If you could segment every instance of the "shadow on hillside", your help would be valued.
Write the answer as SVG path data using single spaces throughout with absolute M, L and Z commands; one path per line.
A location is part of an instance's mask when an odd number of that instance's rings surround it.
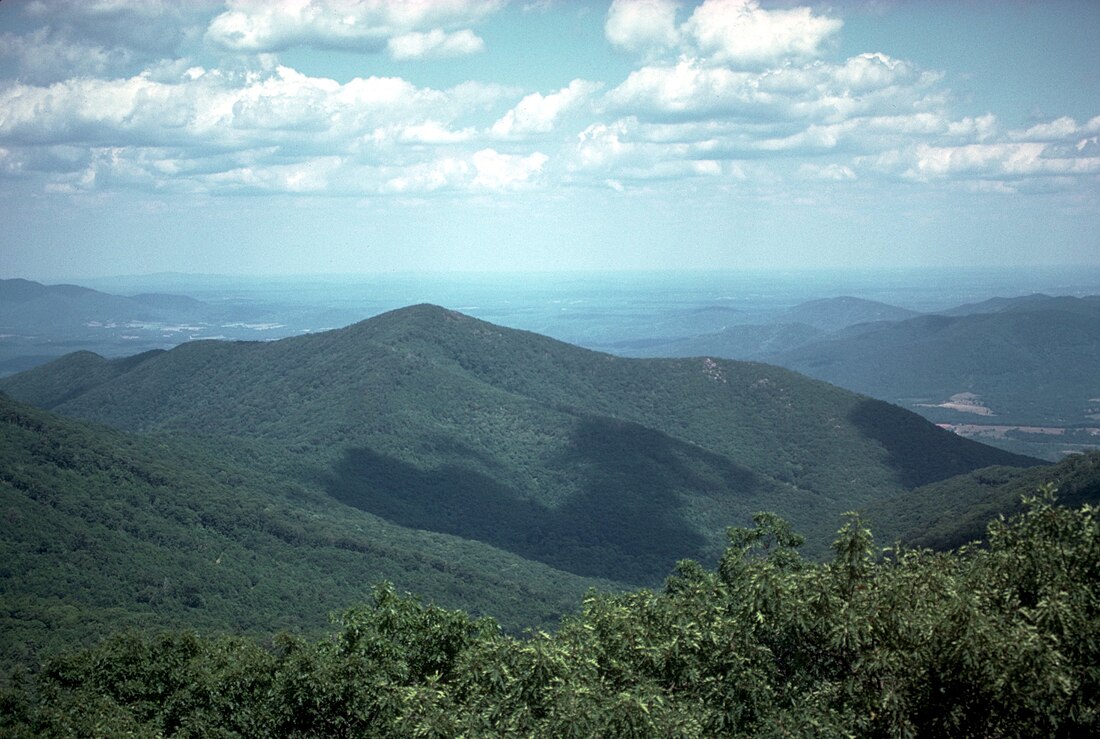
M 886 402 L 867 398 L 858 403 L 849 416 L 850 420 L 863 435 L 880 443 L 888 455 L 887 464 L 894 470 L 900 485 L 910 489 L 992 465 L 1027 467 L 1041 462 L 1007 452 L 964 438 L 939 428 L 910 412 Z
M 640 584 L 656 584 L 682 558 L 700 558 L 705 552 L 705 539 L 684 516 L 683 491 L 706 495 L 749 494 L 759 485 L 754 475 L 721 457 L 639 425 L 601 418 L 579 420 L 566 450 L 549 463 L 550 471 L 577 482 L 580 491 L 555 508 L 524 498 L 489 475 L 456 462 L 427 470 L 366 448 L 348 449 L 326 482 L 329 493 L 338 500 L 404 526 L 435 531 L 475 539 L 570 572 Z

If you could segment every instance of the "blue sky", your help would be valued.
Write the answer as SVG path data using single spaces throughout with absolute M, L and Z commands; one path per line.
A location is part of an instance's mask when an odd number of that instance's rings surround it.
M 1100 264 L 1100 2 L 761 2 L 742 0 L 596 2 L 472 0 L 238 0 L 178 3 L 159 0 L 4 0 L 0 13 L 0 275 L 52 279 L 170 271 L 242 274 L 761 268 L 857 268 L 971 265 Z

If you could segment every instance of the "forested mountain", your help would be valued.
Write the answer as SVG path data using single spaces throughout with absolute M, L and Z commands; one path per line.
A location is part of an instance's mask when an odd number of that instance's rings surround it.
M 404 528 L 342 504 L 302 483 L 272 474 L 261 465 L 235 463 L 213 446 L 197 447 L 181 439 L 139 436 L 64 418 L 0 397 L 0 633 L 0 674 L 14 663 L 31 665 L 56 648 L 89 644 L 121 628 L 198 628 L 210 632 L 265 633 L 284 630 L 318 634 L 330 612 L 366 598 L 373 585 L 385 577 L 440 604 L 492 614 L 511 630 L 553 624 L 590 586 L 610 587 L 610 583 L 565 573 L 470 540 Z
M 636 583 L 655 583 L 682 556 L 712 561 L 721 550 L 725 528 L 760 510 L 777 510 L 810 535 L 809 552 L 822 552 L 840 513 L 921 485 L 993 464 L 1028 465 L 1035 462 L 962 439 L 900 409 L 771 366 L 714 360 L 630 360 L 581 349 L 531 333 L 503 328 L 437 307 L 421 305 L 389 313 L 339 330 L 263 343 L 197 342 L 120 361 L 75 356 L 1 381 L 0 386 L 12 396 L 62 413 L 133 431 L 187 434 L 221 453 L 323 491 L 333 499 L 401 525 L 471 538 L 573 573 Z M 247 448 L 224 442 L 225 436 L 247 441 Z
M 978 521 L 1019 510 L 1019 496 L 1053 484 L 1071 504 L 1100 497 L 1100 457 L 1079 457 L 1052 468 L 959 438 L 904 410 L 768 365 L 709 359 L 635 360 L 596 353 L 431 306 L 413 306 L 335 331 L 271 342 L 196 342 L 115 361 L 82 352 L 0 382 L 4 390 L 54 411 L 38 410 L 0 395 L 0 503 L 8 524 L 0 536 L 0 619 L 6 638 L 0 664 L 29 666 L 33 675 L 0 685 L 0 733 L 7 735 L 473 735 L 706 736 L 861 735 L 1078 734 L 1095 729 L 1097 589 L 1095 509 L 1069 511 L 1039 501 L 1019 519 L 991 527 L 987 548 L 939 555 L 926 551 L 879 552 L 859 520 L 850 520 L 824 554 L 845 510 L 860 508 L 890 536 L 951 546 Z M 777 516 L 749 511 L 777 509 L 811 534 L 810 560 L 796 554 L 801 538 Z M 519 627 L 547 624 L 582 603 L 556 630 L 514 638 Z M 337 631 L 316 642 L 324 615 L 342 608 Z M 625 582 L 653 584 L 672 572 L 661 591 L 622 592 Z
M 958 547 L 981 539 L 988 523 L 1001 515 L 1008 516 L 1021 512 L 1023 499 L 1047 485 L 1057 491 L 1058 500 L 1065 505 L 1100 504 L 1100 452 L 1071 455 L 1055 466 L 1024 469 L 1004 467 L 991 467 L 920 487 L 890 499 L 872 503 L 863 512 L 881 540 L 887 542 L 898 540 L 907 545 L 944 550 Z
M 110 294 L 71 284 L 47 285 L 19 278 L 13 279 L 0 279 L 0 330 L 57 330 L 68 327 L 77 328 L 89 322 L 179 320 L 198 317 L 210 311 L 210 307 L 199 301 L 185 296 L 148 293 L 127 297 Z
M 808 325 L 823 331 L 830 332 L 860 324 L 884 321 L 898 321 L 916 317 L 921 314 L 915 311 L 881 302 L 849 296 L 841 296 L 804 302 L 786 311 L 774 322 L 779 323 L 798 323 Z
M 735 324 L 717 332 L 679 338 L 642 339 L 615 343 L 604 348 L 621 356 L 640 357 L 676 357 L 709 356 L 743 360 L 755 360 L 781 352 L 791 350 L 827 336 L 827 332 L 802 323 Z
M 716 570 L 683 561 L 660 592 L 588 593 L 578 612 L 553 633 L 538 632 L 519 639 L 502 634 L 491 621 L 425 604 L 383 583 L 369 601 L 344 611 L 330 636 L 318 642 L 281 634 L 268 643 L 237 637 L 212 637 L 189 632 L 118 635 L 95 648 L 51 658 L 37 674 L 0 686 L 0 730 L 5 736 L 436 737 L 479 736 L 743 738 L 820 737 L 1086 737 L 1100 733 L 1096 696 L 1100 690 L 1100 520 L 1095 507 L 1063 508 L 1039 498 L 1021 515 L 989 525 L 987 546 L 948 553 L 875 547 L 871 531 L 855 518 L 839 530 L 829 562 L 809 563 L 798 555 L 799 536 L 773 515 L 758 515 L 754 527 L 734 529 Z
M 1094 369 L 1100 365 L 1100 299 L 1035 296 L 988 306 L 988 310 L 955 316 L 929 315 L 898 322 L 853 327 L 828 338 L 767 358 L 774 362 L 814 377 L 910 407 L 923 403 L 922 413 L 937 420 L 957 421 L 968 416 L 950 408 L 935 408 L 960 392 L 976 395 L 998 422 L 1059 425 L 1088 423 L 1100 402 L 1100 375 Z

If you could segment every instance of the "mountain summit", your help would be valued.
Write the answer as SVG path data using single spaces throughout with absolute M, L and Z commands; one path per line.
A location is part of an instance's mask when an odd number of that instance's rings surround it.
M 712 558 L 722 549 L 726 526 L 744 523 L 754 510 L 775 510 L 811 536 L 810 551 L 822 551 L 842 512 L 922 485 L 993 464 L 1027 466 L 1034 461 L 961 439 L 903 410 L 774 366 L 706 358 L 643 360 L 609 356 L 534 334 L 502 327 L 436 306 L 418 304 L 332 331 L 268 342 L 192 342 L 169 351 L 113 361 L 74 356 L 0 381 L 0 388 L 17 399 L 130 431 L 188 434 L 322 489 L 334 499 L 402 525 L 475 539 L 570 572 L 638 583 L 656 583 L 680 557 Z

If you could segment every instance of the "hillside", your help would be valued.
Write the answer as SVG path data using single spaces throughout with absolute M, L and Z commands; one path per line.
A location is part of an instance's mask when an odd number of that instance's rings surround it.
M 768 360 L 817 378 L 912 408 L 919 406 L 922 414 L 942 422 L 962 422 L 975 416 L 946 405 L 953 394 L 975 394 L 998 422 L 1044 425 L 1088 424 L 1100 397 L 1100 377 L 1094 369 L 1100 365 L 1100 301 L 1086 298 L 1047 298 L 1037 296 L 1027 300 L 999 302 L 988 311 L 956 316 L 923 316 L 899 322 L 857 327 L 793 350 L 768 356 Z
M 961 439 L 908 412 L 772 366 L 707 359 L 629 360 L 582 349 L 530 333 L 503 328 L 437 307 L 424 305 L 398 310 L 339 330 L 263 343 L 195 342 L 121 364 L 108 361 L 95 377 L 59 381 L 66 364 L 49 365 L 0 381 L 5 392 L 62 413 L 133 431 L 203 435 L 209 448 L 221 450 L 224 435 L 250 442 L 238 461 L 325 491 L 330 497 L 398 524 L 475 539 L 575 574 L 653 584 L 683 556 L 712 561 L 720 553 L 727 525 L 744 523 L 755 510 L 777 510 L 810 535 L 809 551 L 821 553 L 842 512 L 922 485 L 993 464 L 1030 465 L 1035 461 Z
M 492 621 L 426 604 L 383 583 L 368 601 L 346 609 L 325 639 L 312 641 L 284 634 L 264 640 L 194 633 L 120 634 L 95 647 L 51 658 L 37 673 L 0 687 L 0 732 L 6 736 L 435 737 L 675 737 L 679 739 L 813 737 L 1086 737 L 1100 734 L 1099 692 L 1100 530 L 1096 507 L 1064 508 L 1039 500 L 1018 516 L 989 526 L 987 547 L 941 554 L 874 547 L 872 532 L 855 518 L 839 530 L 830 562 L 807 562 L 798 555 L 799 537 L 774 516 L 760 515 L 754 527 L 731 530 L 727 549 L 714 570 L 685 560 L 659 591 L 591 593 L 559 629 L 518 638 L 500 633 Z
M 237 465 L 222 454 L 162 437 L 141 437 L 64 418 L 25 406 L 0 395 L 0 506 L 5 524 L 0 530 L 0 673 L 14 663 L 30 665 L 53 650 L 89 644 L 123 627 L 179 628 L 260 633 L 284 630 L 319 634 L 330 612 L 367 597 L 373 584 L 387 578 L 436 602 L 496 616 L 511 630 L 554 623 L 591 586 L 611 587 L 611 583 L 574 576 L 475 542 L 400 527 L 342 504 L 302 484 L 270 474 L 262 465 Z
M 988 523 L 999 515 L 1010 516 L 1022 511 L 1021 498 L 1035 495 L 1044 486 L 1049 485 L 1056 494 L 1059 503 L 1073 507 L 1087 503 L 1100 504 L 1100 452 L 1070 456 L 1055 466 L 1026 469 L 997 467 L 980 470 L 921 487 L 888 500 L 872 503 L 863 511 L 882 542 L 899 540 L 906 545 L 928 547 L 940 550 L 952 549 L 982 538 Z
M 916 317 L 921 314 L 915 311 L 881 302 L 849 296 L 841 296 L 805 302 L 785 311 L 776 322 L 805 324 L 826 332 L 831 332 L 860 324 L 885 321 L 900 321 Z
M 795 323 L 734 325 L 717 332 L 672 339 L 648 339 L 613 343 L 606 346 L 606 350 L 621 356 L 640 357 L 678 357 L 711 356 L 743 360 L 754 360 L 780 352 L 787 351 L 826 337 L 826 332 L 805 324 Z

